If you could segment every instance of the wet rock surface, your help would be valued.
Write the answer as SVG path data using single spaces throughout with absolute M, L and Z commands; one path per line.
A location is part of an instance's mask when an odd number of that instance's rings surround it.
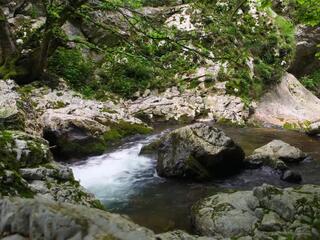
M 296 172 L 289 170 L 290 164 L 297 164 L 306 159 L 308 155 L 299 149 L 284 142 L 280 140 L 274 140 L 269 143 L 255 150 L 252 155 L 248 156 L 246 159 L 246 163 L 252 168 L 257 168 L 263 166 L 267 166 L 271 168 L 280 174 L 281 179 L 288 182 L 301 182 L 302 178 L 300 174 Z
M 163 137 L 160 141 L 161 143 L 159 147 L 158 154 L 157 171 L 160 176 L 169 177 L 191 178 L 198 179 L 206 179 L 219 176 L 229 175 L 240 169 L 242 165 L 244 157 L 244 151 L 237 145 L 222 131 L 209 125 L 202 123 L 198 123 L 192 125 L 177 129 Z

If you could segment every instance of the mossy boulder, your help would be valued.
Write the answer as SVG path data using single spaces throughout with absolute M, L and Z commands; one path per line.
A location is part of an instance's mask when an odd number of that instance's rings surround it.
M 47 141 L 41 138 L 18 131 L 0 131 L 0 196 L 11 196 L 32 197 L 36 195 L 44 196 L 47 198 L 61 202 L 66 202 L 84 205 L 99 208 L 103 208 L 102 204 L 90 194 L 75 180 L 71 169 L 55 162 L 54 161 Z
M 288 188 L 282 189 L 269 185 L 265 184 L 250 191 L 239 191 L 232 193 L 220 193 L 202 200 L 193 206 L 192 211 L 192 215 L 193 225 L 199 234 L 212 237 L 219 239 L 310 239 L 318 239 L 320 232 L 319 217 L 320 219 L 320 187 L 313 185 L 306 185 L 296 188 Z
M 157 151 L 159 148 L 161 144 L 161 140 L 157 140 L 150 143 L 151 144 L 144 145 L 141 149 L 139 154 L 142 155 L 152 155 L 157 153 Z
M 34 134 L 41 135 L 41 127 L 37 119 L 38 116 L 29 98 L 22 93 L 19 92 L 20 88 L 11 80 L 4 81 L 0 79 L 0 130 L 19 130 Z
M 243 150 L 229 137 L 221 130 L 209 125 L 202 123 L 198 123 L 184 127 L 183 127 L 173 131 L 162 138 L 159 147 L 158 152 L 157 171 L 160 176 L 167 177 L 186 178 L 197 179 L 199 180 L 230 175 L 240 170 L 243 164 L 244 154 Z
M 137 134 L 146 134 L 151 133 L 152 129 L 143 124 L 132 123 L 123 121 L 106 123 L 102 124 L 88 119 L 80 119 L 76 116 L 73 120 L 69 118 L 66 126 L 62 128 L 59 125 L 59 129 L 55 130 L 45 127 L 44 136 L 50 143 L 53 147 L 52 152 L 58 157 L 66 159 L 67 158 L 80 158 L 88 156 L 101 154 L 107 150 L 111 145 L 124 138 L 130 136 Z M 94 125 L 87 124 L 85 123 L 91 123 Z M 93 127 L 98 126 L 98 129 Z
M 9 166 L 13 169 L 24 167 L 32 167 L 47 163 L 52 161 L 52 155 L 50 151 L 49 146 L 47 141 L 41 138 L 30 135 L 23 132 L 17 131 L 0 131 L 0 153 L 2 162 Z
M 10 129 L 23 130 L 25 127 L 25 114 L 19 106 L 19 100 L 20 98 L 18 94 L 15 90 L 16 84 L 12 81 L 2 81 L 1 79 L 0 84 L 0 129 Z

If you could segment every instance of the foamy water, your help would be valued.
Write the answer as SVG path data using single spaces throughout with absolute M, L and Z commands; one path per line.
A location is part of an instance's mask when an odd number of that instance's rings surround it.
M 138 186 L 138 183 L 142 181 L 146 182 L 155 177 L 155 160 L 150 157 L 140 156 L 139 153 L 143 145 L 153 140 L 157 136 L 153 136 L 146 139 L 132 143 L 128 143 L 111 153 L 108 153 L 100 156 L 88 158 L 84 163 L 78 165 L 74 165 L 71 167 L 74 173 L 76 179 L 80 181 L 81 185 L 88 189 L 100 199 L 103 201 L 112 201 L 118 199 L 124 200 L 132 194 L 133 194 Z

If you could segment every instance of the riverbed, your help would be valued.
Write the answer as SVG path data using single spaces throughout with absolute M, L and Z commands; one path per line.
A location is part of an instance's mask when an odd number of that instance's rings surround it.
M 203 183 L 198 183 L 160 178 L 155 171 L 156 161 L 154 156 L 140 156 L 139 153 L 142 146 L 160 138 L 168 129 L 149 136 L 136 137 L 114 147 L 101 156 L 97 156 L 74 162 L 71 166 L 77 180 L 104 203 L 108 211 L 127 215 L 140 225 L 148 227 L 158 233 L 176 229 L 181 229 L 192 232 L 189 216 L 191 206 L 200 199 L 218 192 L 229 191 L 241 189 L 251 189 L 264 183 L 268 183 L 283 187 L 295 185 L 281 181 L 269 168 L 246 170 L 234 176 Z M 255 149 L 275 139 L 280 139 L 301 149 L 312 157 L 298 165 L 290 167 L 301 173 L 303 178 L 303 183 L 320 184 L 320 143 L 319 139 L 312 138 L 298 132 L 275 129 L 220 127 L 249 154 Z

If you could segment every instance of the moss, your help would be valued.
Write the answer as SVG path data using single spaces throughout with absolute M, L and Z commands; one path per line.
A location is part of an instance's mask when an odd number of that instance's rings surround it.
M 105 235 L 100 238 L 100 237 L 96 239 L 99 240 L 119 240 L 119 238 L 117 238 L 112 235 L 108 235 L 110 234 L 106 235 Z
M 56 109 L 62 108 L 66 107 L 66 103 L 65 103 L 62 101 L 57 101 L 53 103 L 53 108 Z
M 208 179 L 209 179 L 210 175 L 209 173 L 204 166 L 203 166 L 191 155 L 190 155 L 186 162 L 187 167 L 192 171 L 192 175 L 196 174 L 196 175 L 199 180 Z
M 230 126 L 241 127 L 245 127 L 245 124 L 241 124 L 238 122 L 234 122 L 229 119 L 223 118 L 219 118 L 217 121 L 218 124 L 223 125 Z
M 102 204 L 100 200 L 94 200 L 90 202 L 91 206 L 91 207 L 96 208 L 102 210 L 104 210 L 105 212 L 106 208 L 106 207 Z
M 80 157 L 78 158 L 94 155 L 98 155 L 103 153 L 107 150 L 109 146 L 118 142 L 123 138 L 137 134 L 146 134 L 151 133 L 152 129 L 141 124 L 134 124 L 123 121 L 118 122 L 120 123 L 109 123 L 110 130 L 106 132 L 100 136 L 93 136 L 78 140 L 70 140 L 66 137 L 59 137 L 59 139 L 52 140 L 56 146 L 56 147 L 52 149 L 53 153 L 62 158 L 71 158 Z
M 107 142 L 119 140 L 125 137 L 130 136 L 136 134 L 148 134 L 152 132 L 152 128 L 146 126 L 142 124 L 131 123 L 123 121 L 118 122 L 120 123 L 114 123 L 110 125 L 110 130 L 106 132 L 103 136 L 103 139 Z
M 143 146 L 140 152 L 140 154 L 153 154 L 159 149 L 161 142 L 160 138 L 159 140 L 157 140 L 147 145 Z
M 287 122 L 285 124 L 284 122 L 283 128 L 287 130 L 296 130 L 300 129 L 299 125 L 295 123 L 291 123 Z
M 22 76 L 26 76 L 28 73 L 28 72 L 25 68 L 20 66 L 16 66 L 16 60 L 18 59 L 13 59 L 1 66 L 0 67 L 0 77 L 3 79 L 16 79 Z
M 8 180 L 6 175 L 5 173 L 5 169 L 7 172 L 10 168 L 6 165 L 4 170 L 1 166 L 0 169 L 0 196 L 20 196 L 26 198 L 30 198 L 34 197 L 35 193 L 27 186 L 19 174 L 14 170 L 10 170 L 12 174 L 10 175 L 11 180 Z
M 74 140 L 72 141 L 63 137 L 62 137 L 58 139 L 56 143 L 56 147 L 52 149 L 52 152 L 56 155 L 62 158 L 73 158 L 89 156 L 102 154 L 107 148 L 107 146 L 104 140 L 100 137 L 92 138 L 81 140 Z
M 0 151 L 1 161 L 6 164 L 9 169 L 16 169 L 23 167 L 36 167 L 40 164 L 47 163 L 52 159 L 50 153 L 49 148 L 47 144 L 43 139 L 34 137 L 25 133 L 18 131 L 0 131 Z M 23 148 L 20 152 L 17 148 L 17 139 L 24 149 Z

